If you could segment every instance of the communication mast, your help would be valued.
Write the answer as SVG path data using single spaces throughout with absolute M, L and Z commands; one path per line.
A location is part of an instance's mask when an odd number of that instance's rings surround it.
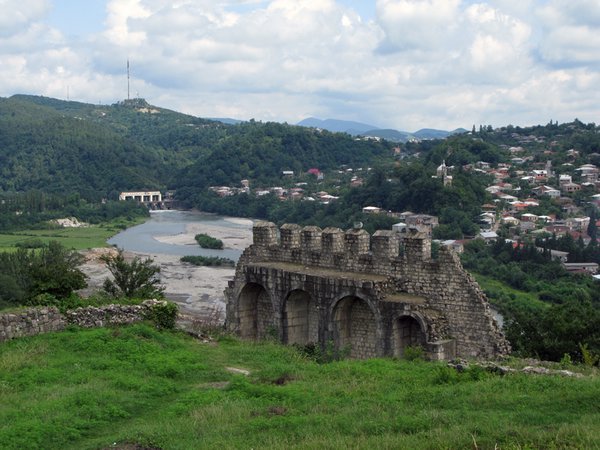
M 129 59 L 127 59 L 127 100 L 130 100 L 130 70 Z

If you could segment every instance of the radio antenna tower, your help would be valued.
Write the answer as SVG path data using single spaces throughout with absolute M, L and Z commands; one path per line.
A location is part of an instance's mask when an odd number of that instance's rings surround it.
M 127 100 L 130 100 L 130 70 L 129 59 L 127 59 Z

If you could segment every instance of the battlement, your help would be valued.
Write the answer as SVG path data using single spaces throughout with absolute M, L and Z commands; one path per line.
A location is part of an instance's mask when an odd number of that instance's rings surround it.
M 297 224 L 285 224 L 278 228 L 274 223 L 259 221 L 253 226 L 253 252 L 272 262 L 298 263 L 320 267 L 388 274 L 394 266 L 403 261 L 413 264 L 419 264 L 431 260 L 431 239 L 424 233 L 414 231 L 404 235 L 392 230 L 378 230 L 372 236 L 365 229 L 350 229 L 346 231 L 339 228 L 328 227 L 324 229 L 314 226 L 301 227 Z

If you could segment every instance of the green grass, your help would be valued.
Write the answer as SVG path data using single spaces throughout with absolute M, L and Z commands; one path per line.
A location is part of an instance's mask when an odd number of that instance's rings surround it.
M 0 235 L 0 251 L 15 251 L 15 244 L 36 240 L 40 240 L 45 243 L 52 241 L 57 241 L 67 248 L 72 248 L 78 250 L 91 248 L 106 247 L 108 239 L 128 227 L 142 223 L 148 218 L 140 218 L 136 220 L 128 221 L 122 220 L 99 225 L 94 225 L 82 228 L 62 228 L 39 230 L 29 230 L 17 231 Z
M 379 359 L 364 361 L 342 361 L 319 366 L 293 349 L 272 343 L 244 343 L 228 337 L 209 345 L 175 332 L 158 331 L 144 324 L 120 328 L 68 331 L 12 341 L 0 344 L 0 449 L 94 449 L 134 443 L 167 449 L 228 448 L 391 448 L 420 449 L 489 448 L 515 449 L 536 448 L 597 448 L 600 431 L 600 377 L 588 376 L 580 379 L 516 374 L 500 377 L 476 370 L 457 375 L 442 364 Z M 248 377 L 226 371 L 227 366 L 250 370 Z

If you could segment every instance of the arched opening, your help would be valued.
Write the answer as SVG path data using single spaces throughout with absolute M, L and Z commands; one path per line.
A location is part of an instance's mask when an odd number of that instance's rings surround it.
M 253 283 L 248 283 L 242 290 L 240 294 L 238 303 L 239 333 L 241 338 L 248 339 L 258 339 L 263 338 L 270 332 L 274 325 L 274 313 L 268 293 L 261 285 Z
M 402 316 L 394 321 L 393 332 L 393 348 L 394 356 L 401 358 L 404 356 L 404 352 L 407 347 L 415 347 L 419 346 L 424 347 L 426 342 L 426 335 L 421 325 L 418 320 L 411 316 Z
M 285 331 L 284 335 L 288 344 L 297 344 L 304 345 L 312 342 L 316 342 L 318 338 L 318 313 L 310 296 L 307 292 L 300 290 L 294 290 L 287 296 L 283 317 L 283 327 Z
M 333 312 L 333 333 L 334 343 L 337 350 L 343 352 L 349 350 L 349 356 L 353 358 L 367 358 L 377 356 L 377 325 L 375 315 L 367 302 L 357 297 L 349 296 L 341 299 L 336 305 Z

